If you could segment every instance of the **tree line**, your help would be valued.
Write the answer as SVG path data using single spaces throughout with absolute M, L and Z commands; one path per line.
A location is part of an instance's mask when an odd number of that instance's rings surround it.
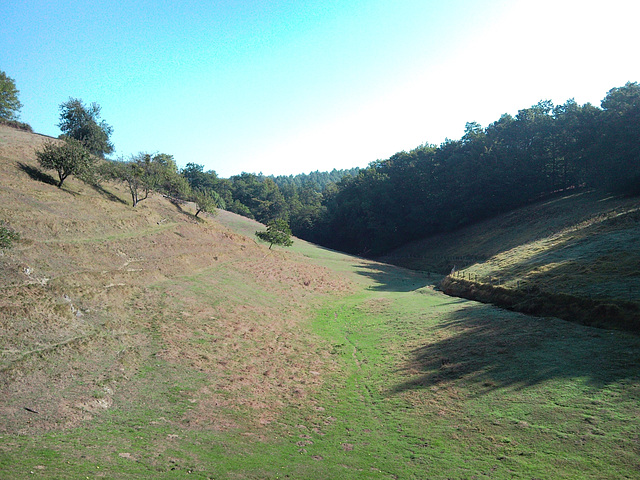
M 399 152 L 387 159 L 372 162 L 367 168 L 341 172 L 340 180 L 326 182 L 322 187 L 305 177 L 296 182 L 290 177 L 264 177 L 246 173 L 229 179 L 228 190 L 230 210 L 265 222 L 277 218 L 287 219 L 295 235 L 324 246 L 364 256 L 380 255 L 411 241 L 442 232 L 450 231 L 536 201 L 559 192 L 583 189 L 598 189 L 625 195 L 640 195 L 640 87 L 637 82 L 629 82 L 624 86 L 611 89 L 598 107 L 589 103 L 580 105 L 572 99 L 558 106 L 546 99 L 513 115 L 505 114 L 485 128 L 475 122 L 466 123 L 464 135 L 458 140 L 447 139 L 440 145 L 424 144 L 412 150 Z
M 109 140 L 113 128 L 100 119 L 100 107 L 95 103 L 85 106 L 80 100 L 70 99 L 61 105 L 60 122 L 63 144 L 48 144 L 37 154 L 43 168 L 58 170 L 60 187 L 68 175 L 75 174 L 90 180 L 109 179 L 126 183 L 134 206 L 155 190 L 177 199 L 196 202 L 197 214 L 222 208 L 268 224 L 288 225 L 295 236 L 332 248 L 365 256 L 382 254 L 413 240 L 458 228 L 569 189 L 593 188 L 629 195 L 640 194 L 640 89 L 638 82 L 629 82 L 623 86 L 611 89 L 598 107 L 588 103 L 581 106 L 572 99 L 558 106 L 546 99 L 513 115 L 505 114 L 485 128 L 475 122 L 466 123 L 464 135 L 458 140 L 446 140 L 440 145 L 424 144 L 412 150 L 399 152 L 387 159 L 374 161 L 366 168 L 275 177 L 244 172 L 226 179 L 198 164 L 190 163 L 180 170 L 170 154 L 141 152 L 128 158 L 96 162 L 114 151 Z M 20 107 L 14 82 L 10 78 L 9 101 L 0 96 L 1 112 L 13 112 Z
M 640 85 L 630 82 L 621 87 L 611 89 L 598 107 L 588 104 L 578 105 L 573 99 L 555 107 L 550 101 L 542 101 L 531 107 L 519 111 L 516 116 L 506 114 L 485 128 L 474 122 L 466 124 L 464 136 L 458 140 L 447 140 L 440 145 L 423 145 L 410 151 L 399 152 L 388 159 L 374 162 L 354 177 L 347 177 L 324 196 L 322 203 L 326 209 L 319 221 L 314 240 L 325 246 L 363 255 L 378 255 L 416 239 L 457 228 L 538 200 L 546 196 L 571 189 L 592 188 L 628 195 L 640 195 Z

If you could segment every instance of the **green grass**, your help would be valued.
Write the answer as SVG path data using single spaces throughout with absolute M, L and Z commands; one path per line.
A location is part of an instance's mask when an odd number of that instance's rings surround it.
M 554 316 L 582 324 L 640 332 L 640 258 L 637 247 L 640 237 L 640 198 L 611 197 L 599 192 L 585 192 L 563 195 L 536 203 L 459 230 L 425 239 L 402 248 L 386 257 L 387 261 L 415 269 L 433 269 L 447 274 L 455 265 L 456 279 L 447 279 L 441 286 L 447 293 L 494 304 L 530 314 Z
M 97 478 L 151 478 L 158 475 L 169 478 L 408 478 L 637 478 L 640 469 L 638 441 L 640 385 L 640 340 L 629 335 L 587 328 L 552 319 L 533 318 L 445 296 L 430 289 L 428 277 L 390 267 L 360 264 L 352 273 L 361 276 L 366 285 L 354 294 L 327 302 L 304 328 L 326 346 L 333 368 L 325 373 L 325 381 L 309 401 L 288 405 L 270 426 L 258 429 L 242 422 L 246 411 L 231 408 L 227 413 L 237 420 L 237 428 L 197 428 L 184 422 L 185 412 L 194 407 L 189 398 L 205 381 L 204 374 L 151 356 L 132 381 L 141 394 L 130 400 L 121 392 L 111 410 L 78 428 L 63 432 L 2 439 L 0 470 L 5 478 Z M 205 295 L 207 284 L 189 276 L 184 281 Z M 200 345 L 201 336 L 195 336 L 192 347 Z

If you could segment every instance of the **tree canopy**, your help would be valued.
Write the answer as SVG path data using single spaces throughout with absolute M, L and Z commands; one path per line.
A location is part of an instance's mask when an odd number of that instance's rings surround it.
M 133 208 L 140 202 L 147 199 L 151 191 L 158 191 L 180 200 L 185 200 L 190 194 L 189 186 L 184 177 L 180 176 L 172 155 L 162 153 L 150 154 L 143 151 L 126 159 L 122 158 L 106 164 L 106 176 L 126 184 L 130 192 Z
M 257 231 L 255 234 L 258 238 L 270 244 L 268 249 L 271 249 L 274 244 L 287 247 L 293 245 L 293 242 L 291 238 L 291 231 L 286 221 L 282 219 L 273 219 L 267 225 L 267 231 Z
M 17 121 L 19 118 L 19 112 L 22 107 L 18 97 L 19 91 L 16 87 L 15 81 L 12 78 L 8 77 L 4 71 L 0 71 L 0 118 L 11 121 Z
M 467 122 L 464 136 L 459 140 L 447 140 L 440 145 L 423 145 L 413 150 L 400 152 L 385 160 L 373 162 L 355 177 L 345 177 L 332 192 L 323 195 L 322 203 L 326 209 L 316 221 L 315 241 L 329 247 L 365 255 L 381 254 L 416 239 L 454 229 L 563 191 L 592 188 L 627 194 L 640 194 L 640 86 L 630 82 L 622 87 L 611 89 L 599 108 L 589 104 L 579 105 L 572 99 L 556 107 L 548 99 L 518 111 L 516 117 L 506 114 L 485 128 L 474 122 Z
M 45 169 L 55 170 L 58 174 L 59 180 L 58 187 L 61 188 L 66 178 L 72 175 L 79 175 L 88 172 L 94 164 L 94 160 L 90 154 L 79 141 L 68 137 L 61 142 L 46 141 L 43 146 L 42 150 L 36 151 L 36 156 L 41 167 Z
M 106 155 L 114 152 L 114 147 L 110 140 L 113 128 L 107 124 L 104 120 L 100 120 L 101 107 L 95 101 L 86 107 L 80 99 L 68 98 L 70 99 L 60 105 L 60 121 L 58 125 L 65 137 L 72 138 L 81 142 L 86 147 L 89 152 L 102 158 Z

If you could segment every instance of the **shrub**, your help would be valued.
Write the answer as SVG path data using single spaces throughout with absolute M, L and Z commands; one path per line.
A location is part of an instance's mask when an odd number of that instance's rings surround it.
M 20 237 L 18 233 L 12 229 L 6 226 L 5 222 L 2 220 L 0 220 L 0 249 L 7 249 L 12 247 L 14 241 L 18 241 Z
M 22 122 L 15 120 L 9 120 L 2 118 L 0 118 L 0 125 L 5 125 L 16 129 L 25 131 L 33 134 L 33 130 L 31 126 L 27 123 Z
M 35 152 L 41 168 L 56 170 L 59 177 L 58 187 L 60 188 L 67 177 L 71 175 L 77 175 L 86 174 L 94 166 L 94 159 L 84 147 L 82 143 L 73 139 L 67 138 L 62 142 L 55 142 L 49 141 L 44 144 L 42 150 Z

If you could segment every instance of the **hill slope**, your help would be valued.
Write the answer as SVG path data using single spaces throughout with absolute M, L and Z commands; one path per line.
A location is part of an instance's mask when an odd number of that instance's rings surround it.
M 448 293 L 496 303 L 523 311 L 557 316 L 586 323 L 636 330 L 640 328 L 640 198 L 613 197 L 593 192 L 581 192 L 543 201 L 461 230 L 416 242 L 394 252 L 382 260 L 415 269 L 436 269 L 446 273 L 455 267 L 456 275 L 447 279 L 442 285 Z
M 33 152 L 45 138 L 0 126 L 0 217 L 21 233 L 21 240 L 1 257 L 0 302 L 2 393 L 1 417 L 12 420 L 0 424 L 0 433 L 32 432 L 71 426 L 112 405 L 115 392 L 126 390 L 130 402 L 141 403 L 150 392 L 128 380 L 142 369 L 172 362 L 172 371 L 162 374 L 177 379 L 193 368 L 204 392 L 214 382 L 218 393 L 199 405 L 201 414 L 191 413 L 196 423 L 207 423 L 216 429 L 234 422 L 223 415 L 202 414 L 207 402 L 248 405 L 255 409 L 256 420 L 268 423 L 282 402 L 305 395 L 319 380 L 308 372 L 322 369 L 322 356 L 310 358 L 292 350 L 291 343 L 314 350 L 313 340 L 302 338 L 297 322 L 306 315 L 314 298 L 348 289 L 347 282 L 321 267 L 276 252 L 268 254 L 252 240 L 229 230 L 217 222 L 196 220 L 191 213 L 155 194 L 135 209 L 126 204 L 124 191 L 113 185 L 97 190 L 72 178 L 61 191 L 35 165 Z M 204 341 L 196 353 L 189 345 L 196 338 Z M 258 351 L 275 352 L 279 355 L 257 355 Z M 24 406 L 40 412 L 32 417 Z M 189 394 L 197 398 L 201 391 Z

